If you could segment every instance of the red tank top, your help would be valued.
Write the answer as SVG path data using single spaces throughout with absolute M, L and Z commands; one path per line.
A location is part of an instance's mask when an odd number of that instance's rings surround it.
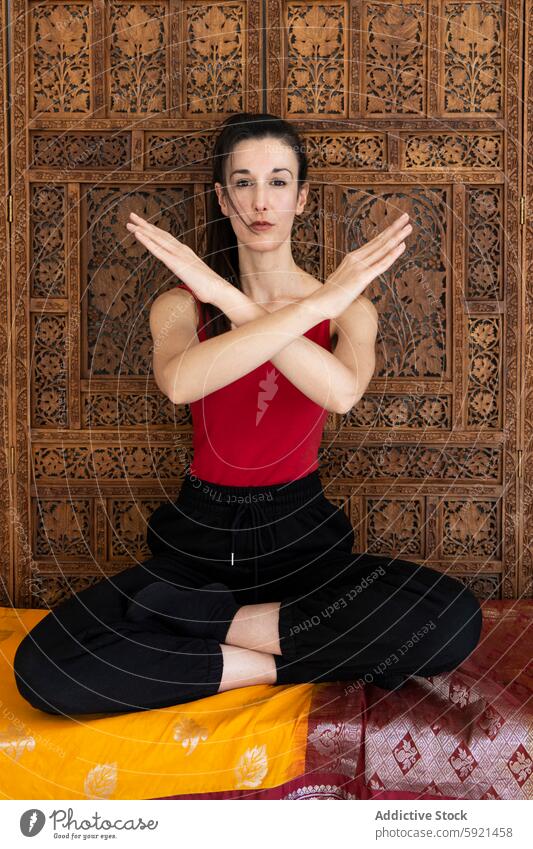
M 193 426 L 193 460 L 189 471 L 200 479 L 220 484 L 238 486 L 255 486 L 285 483 L 307 475 L 318 468 L 318 451 L 328 410 L 313 402 L 268 360 L 242 377 L 190 404 Z M 306 331 L 304 335 L 331 352 L 330 323 L 329 317 Z M 203 304 L 183 282 L 180 287 L 185 288 L 194 296 L 200 317 L 197 334 L 200 343 L 207 338 L 203 324 Z

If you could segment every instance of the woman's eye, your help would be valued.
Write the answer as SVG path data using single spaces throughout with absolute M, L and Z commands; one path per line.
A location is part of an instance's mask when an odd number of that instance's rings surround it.
M 241 180 L 236 183 L 236 187 L 245 187 L 243 186 L 249 185 L 249 181 Z M 276 180 L 272 181 L 272 182 L 280 184 L 285 187 L 286 183 L 286 182 L 282 180 Z

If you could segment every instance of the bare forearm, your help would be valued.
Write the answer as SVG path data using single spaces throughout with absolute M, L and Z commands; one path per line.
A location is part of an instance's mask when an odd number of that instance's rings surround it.
M 298 303 L 289 305 L 273 313 L 267 313 L 234 329 L 189 348 L 174 357 L 166 364 L 164 382 L 169 389 L 169 397 L 177 404 L 190 403 L 223 387 L 245 375 L 276 355 L 282 349 L 326 317 L 323 311 L 326 301 L 318 292 Z M 235 288 L 224 281 L 213 302 L 226 312 L 224 304 L 227 290 Z
M 331 353 L 313 341 L 303 336 L 295 339 L 271 358 L 272 363 L 304 394 L 317 404 L 333 412 L 343 412 L 354 403 L 357 392 L 357 382 L 353 372 Z M 234 325 L 238 327 L 269 313 L 264 307 L 254 302 L 246 295 L 232 286 L 232 292 L 226 292 L 223 310 Z

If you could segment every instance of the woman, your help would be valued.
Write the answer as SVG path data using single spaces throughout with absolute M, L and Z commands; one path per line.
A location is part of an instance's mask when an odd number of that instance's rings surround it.
M 295 215 L 303 212 L 309 188 L 303 143 L 289 123 L 270 115 L 241 114 L 226 120 L 215 144 L 207 262 L 179 241 L 133 213 L 127 228 L 184 283 L 159 296 L 151 308 L 150 325 L 154 343 L 154 375 L 159 387 L 175 403 L 191 405 L 194 428 L 194 458 L 175 503 L 161 505 L 150 517 L 147 540 L 153 557 L 73 596 L 48 614 L 21 642 L 13 664 L 19 692 L 33 705 L 47 712 L 68 714 L 135 711 L 183 703 L 230 689 L 255 684 L 347 680 L 398 688 L 410 675 L 429 676 L 455 668 L 478 644 L 482 613 L 476 599 L 457 579 L 406 561 L 353 552 L 353 530 L 344 512 L 326 499 L 318 475 L 318 448 L 327 411 L 346 412 L 362 397 L 374 371 L 377 316 L 371 301 L 362 294 L 371 281 L 390 267 L 404 249 L 411 226 L 403 214 L 374 239 L 346 256 L 324 284 L 300 269 L 292 258 L 291 231 Z

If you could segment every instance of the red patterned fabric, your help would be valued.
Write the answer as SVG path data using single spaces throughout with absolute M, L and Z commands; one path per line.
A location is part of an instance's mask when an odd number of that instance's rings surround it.
M 371 684 L 359 689 L 347 682 L 316 684 L 309 715 L 305 769 L 304 774 L 281 786 L 264 790 L 182 795 L 164 798 L 299 799 L 531 799 L 533 795 L 532 647 L 533 625 L 533 601 L 491 601 L 483 603 L 483 628 L 478 647 L 462 665 L 452 672 L 427 679 L 415 678 L 397 692 L 387 692 Z

